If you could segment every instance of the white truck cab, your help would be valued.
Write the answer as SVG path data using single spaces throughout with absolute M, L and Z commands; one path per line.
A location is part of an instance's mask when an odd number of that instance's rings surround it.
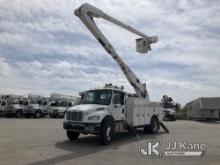
M 124 131 L 129 130 L 132 128 L 144 127 L 145 132 L 156 133 L 158 130 L 163 117 L 162 116 L 162 105 L 159 103 L 148 102 L 144 99 L 125 92 L 120 88 L 107 84 L 104 88 L 89 90 L 85 92 L 80 104 L 72 107 L 68 109 L 65 116 L 63 126 L 65 130 L 66 128 L 68 138 L 71 140 L 76 140 L 81 133 L 86 134 L 94 134 L 99 136 L 102 143 L 105 144 L 109 144 L 112 138 L 115 133 Z

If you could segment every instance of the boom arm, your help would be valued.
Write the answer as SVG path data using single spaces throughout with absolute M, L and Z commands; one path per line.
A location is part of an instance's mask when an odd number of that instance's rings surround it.
M 149 102 L 149 97 L 148 93 L 146 89 L 146 84 L 142 84 L 135 74 L 132 71 L 124 62 L 121 58 L 117 53 L 110 43 L 96 25 L 93 19 L 93 17 L 102 18 L 127 30 L 140 36 L 144 39 L 144 43 L 147 47 L 148 48 L 144 51 L 146 52 L 151 49 L 150 48 L 150 44 L 153 43 L 157 42 L 157 37 L 150 37 L 136 30 L 130 26 L 125 24 L 114 18 L 106 14 L 102 11 L 89 4 L 85 3 L 77 9 L 75 11 L 75 15 L 78 16 L 85 25 L 99 42 L 112 57 L 118 64 L 130 83 L 133 87 L 137 95 L 140 97 L 146 98 Z

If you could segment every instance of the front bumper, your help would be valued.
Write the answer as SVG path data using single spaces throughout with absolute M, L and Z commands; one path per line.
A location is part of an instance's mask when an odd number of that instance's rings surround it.
M 64 117 L 65 116 L 65 112 L 51 112 L 50 115 L 52 117 Z
M 26 110 L 22 112 L 26 115 L 32 115 L 36 112 L 34 111 L 30 111 L 32 110 L 28 111 Z
M 100 129 L 100 123 L 86 123 L 70 122 L 64 122 L 63 124 L 63 128 L 67 130 L 70 130 L 78 132 L 87 134 L 88 133 L 94 134 L 98 134 Z
M 168 120 L 166 119 L 175 120 L 176 116 L 177 115 L 173 114 L 166 113 L 164 116 L 163 120 Z

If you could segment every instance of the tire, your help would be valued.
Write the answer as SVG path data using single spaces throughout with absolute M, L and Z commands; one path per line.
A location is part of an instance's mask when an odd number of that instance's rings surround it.
M 99 135 L 101 144 L 103 145 L 107 145 L 111 143 L 113 135 L 114 135 L 114 120 L 112 118 L 108 117 L 104 119 L 101 125 L 100 131 Z
M 42 116 L 40 112 L 39 111 L 35 112 L 35 116 L 34 114 L 35 118 L 41 118 Z
M 30 116 L 31 115 L 27 114 L 26 113 L 25 118 L 30 118 Z
M 4 115 L 7 117 L 5 118 L 9 118 L 12 117 L 8 114 Z
M 22 112 L 21 111 L 17 111 L 15 115 L 16 115 L 16 118 L 20 118 L 22 116 Z
M 151 125 L 146 125 L 144 128 L 144 132 L 147 133 L 154 134 L 158 132 L 160 125 L 158 119 L 156 117 L 152 117 L 150 124 Z
M 79 132 L 72 131 L 68 131 L 67 129 L 66 134 L 67 132 L 67 137 L 70 138 L 68 139 L 72 141 L 77 140 L 80 134 Z

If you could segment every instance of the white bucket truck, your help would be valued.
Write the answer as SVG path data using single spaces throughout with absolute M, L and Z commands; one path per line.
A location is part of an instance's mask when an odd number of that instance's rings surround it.
M 163 115 L 162 106 L 160 102 L 151 102 L 146 89 L 146 84 L 142 84 L 135 74 L 132 71 L 124 62 L 106 38 L 98 28 L 95 23 L 93 17 L 102 18 L 142 37 L 136 40 L 136 47 L 138 52 L 143 53 L 147 53 L 150 48 L 150 44 L 157 42 L 157 37 L 150 37 L 142 33 L 112 17 L 106 14 L 102 11 L 89 4 L 83 4 L 82 6 L 75 10 L 75 15 L 78 16 L 94 36 L 109 54 L 116 62 L 118 64 L 128 80 L 135 90 L 136 94 L 131 94 L 124 92 L 123 88 L 119 88 L 110 84 L 106 84 L 103 88 L 85 91 L 82 94 L 82 99 L 79 105 L 72 107 L 68 109 L 64 119 L 63 126 L 67 133 L 68 138 L 71 140 L 75 140 L 79 137 L 80 133 L 87 134 L 94 134 L 100 136 L 100 142 L 105 145 L 110 143 L 114 134 L 123 131 L 132 130 L 135 132 L 135 128 L 144 128 L 144 132 L 155 133 L 159 130 L 161 124 L 164 127 L 162 123 Z
M 53 118 L 63 118 L 65 114 L 67 109 L 72 106 L 75 105 L 78 98 L 73 96 L 65 95 L 58 93 L 52 93 L 50 97 L 50 101 L 48 105 L 49 116 Z

